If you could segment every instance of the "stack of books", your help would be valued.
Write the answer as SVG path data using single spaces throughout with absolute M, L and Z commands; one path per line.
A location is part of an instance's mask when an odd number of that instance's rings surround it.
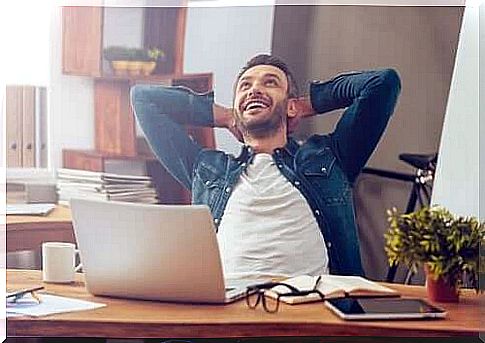
M 134 202 L 155 204 L 159 202 L 157 196 L 155 189 L 153 187 L 151 177 L 147 176 L 142 176 L 126 175 L 98 172 L 70 169 L 58 169 L 57 174 L 57 191 L 60 205 L 69 205 L 69 201 L 72 197 L 79 198 L 105 200 Z

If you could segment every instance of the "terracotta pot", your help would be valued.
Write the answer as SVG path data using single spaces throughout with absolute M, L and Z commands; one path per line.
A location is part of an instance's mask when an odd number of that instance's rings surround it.
M 127 75 L 129 61 L 112 61 L 111 64 L 114 71 L 115 75 L 122 76 Z
M 150 75 L 154 70 L 156 67 L 156 62 L 152 61 L 148 61 L 146 62 L 142 62 L 141 66 L 141 70 L 143 75 L 146 76 Z
M 136 76 L 140 75 L 143 62 L 137 61 L 129 61 L 128 66 L 128 73 L 132 76 Z
M 434 275 L 429 272 L 427 267 L 425 267 L 426 277 L 426 282 L 427 294 L 429 299 L 434 302 L 452 302 L 457 303 L 459 300 L 459 294 L 458 290 L 455 285 L 452 285 L 444 279 L 440 277 L 436 279 Z

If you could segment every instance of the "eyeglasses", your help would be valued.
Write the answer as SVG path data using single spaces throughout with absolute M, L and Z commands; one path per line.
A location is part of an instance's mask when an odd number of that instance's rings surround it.
M 250 309 L 254 309 L 261 303 L 265 311 L 269 313 L 276 313 L 279 309 L 280 299 L 284 297 L 302 296 L 306 296 L 310 294 L 317 294 L 323 302 L 325 300 L 325 296 L 317 289 L 322 277 L 318 276 L 312 289 L 308 290 L 300 290 L 293 286 L 282 282 L 269 282 L 248 287 L 246 291 L 246 297 L 245 297 L 247 305 Z M 281 286 L 287 289 L 284 293 L 278 292 L 276 298 L 269 301 L 265 295 L 265 291 L 277 286 Z
M 7 293 L 6 298 L 7 302 L 11 304 L 17 303 L 17 301 L 23 298 L 27 295 L 30 294 L 37 304 L 40 304 L 42 301 L 38 294 L 36 292 L 45 288 L 41 285 L 40 287 L 36 287 L 22 290 L 10 293 Z

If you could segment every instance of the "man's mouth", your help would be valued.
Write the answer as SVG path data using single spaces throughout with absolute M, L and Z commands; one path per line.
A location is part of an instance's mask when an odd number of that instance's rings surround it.
M 243 112 L 249 111 L 260 110 L 269 108 L 271 104 L 268 100 L 259 98 L 257 99 L 251 99 L 246 101 L 242 106 Z

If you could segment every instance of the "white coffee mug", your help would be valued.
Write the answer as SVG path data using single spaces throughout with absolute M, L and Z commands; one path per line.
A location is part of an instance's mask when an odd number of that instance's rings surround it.
M 75 259 L 79 251 L 75 249 L 75 245 L 71 243 L 61 242 L 46 242 L 42 244 L 42 259 L 43 281 L 53 283 L 69 283 L 74 281 L 75 272 L 79 271 L 82 268 L 81 264 L 75 267 Z

